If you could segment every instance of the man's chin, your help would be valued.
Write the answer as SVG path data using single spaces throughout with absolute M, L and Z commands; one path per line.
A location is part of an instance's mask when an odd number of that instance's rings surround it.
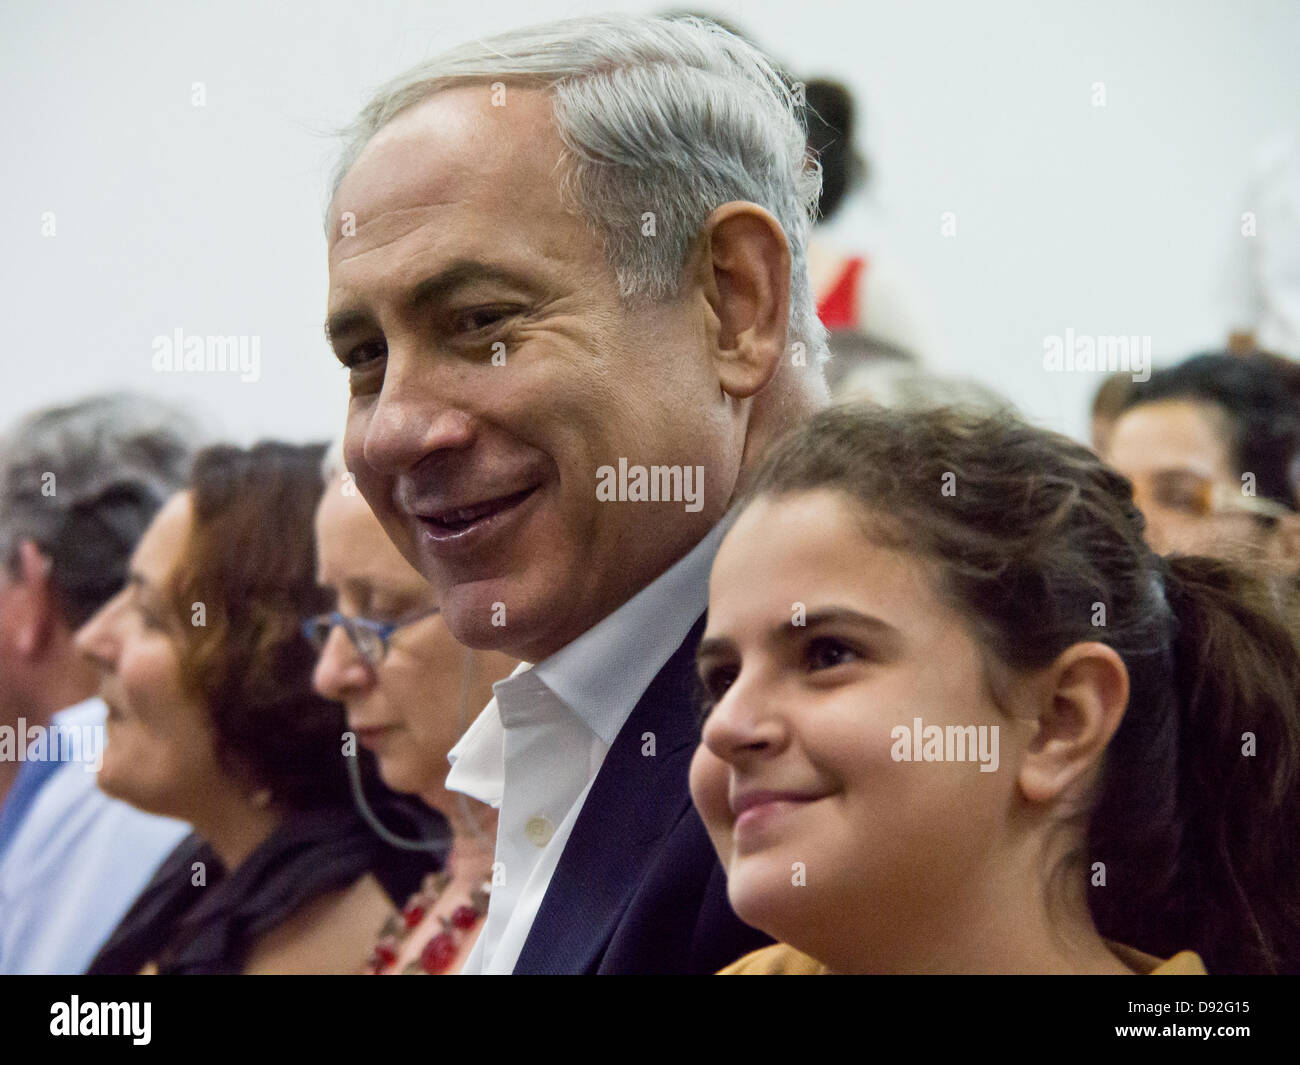
M 454 586 L 443 591 L 439 598 L 442 618 L 455 639 L 469 647 L 480 650 L 507 650 L 520 638 L 522 617 L 517 616 L 517 610 L 512 610 L 510 593 L 500 590 L 495 591 L 478 586 Z
M 476 650 L 497 651 L 531 662 L 538 662 L 560 636 L 559 629 L 568 612 L 539 606 L 537 597 L 504 587 L 500 582 L 480 582 L 473 585 L 459 585 L 444 589 L 439 597 L 442 617 L 453 637 L 461 643 Z M 567 607 L 571 600 L 542 597 L 541 602 L 564 602 Z

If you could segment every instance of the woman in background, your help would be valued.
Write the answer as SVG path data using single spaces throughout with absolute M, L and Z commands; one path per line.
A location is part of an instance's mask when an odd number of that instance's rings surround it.
M 495 850 L 497 810 L 444 788 L 449 752 L 491 697 L 491 683 L 508 675 L 518 662 L 500 653 L 472 650 L 454 640 L 438 613 L 432 589 L 398 552 L 355 487 L 335 449 L 326 464 L 326 491 L 315 515 L 320 584 L 337 596 L 337 611 L 311 620 L 307 628 L 320 652 L 314 680 L 319 693 L 343 703 L 357 741 L 374 752 L 383 781 L 394 790 L 418 796 L 451 825 L 452 847 L 446 867 L 430 876 L 385 927 L 374 946 L 365 971 L 377 974 L 445 974 L 459 971 L 479 935 L 486 910 Z
M 391 849 L 376 837 L 353 808 L 341 753 L 345 728 L 343 709 L 312 691 L 313 650 L 300 631 L 301 618 L 328 602 L 316 581 L 311 518 L 322 488 L 319 467 L 323 448 L 263 442 L 248 451 L 224 446 L 206 449 L 195 460 L 190 489 L 172 498 L 145 533 L 133 555 L 127 584 L 77 635 L 78 648 L 103 670 L 102 696 L 108 707 L 106 748 L 98 782 L 105 792 L 150 812 L 188 821 L 195 832 L 168 858 L 92 963 L 90 973 L 348 973 L 362 964 L 374 932 L 431 866 L 431 857 Z M 429 814 L 411 810 L 407 824 L 429 835 L 445 830 Z
M 1263 973 L 1295 970 L 1300 962 L 1300 665 L 1295 635 L 1260 580 L 1205 556 L 1161 559 L 1147 548 L 1129 484 L 1081 446 L 1003 415 L 973 416 L 946 410 L 900 413 L 850 407 L 823 412 L 774 451 L 757 474 L 715 561 L 698 668 L 711 706 L 690 774 L 693 797 L 727 872 L 729 897 L 739 917 L 785 943 L 754 953 L 725 972 L 1194 973 Z
M 1252 562 L 1271 561 L 1282 570 L 1294 570 L 1300 561 L 1300 516 L 1296 512 L 1300 473 L 1300 405 L 1294 364 L 1263 353 L 1240 356 L 1208 352 L 1151 374 L 1147 381 L 1130 383 L 1110 436 L 1105 459 L 1133 482 L 1136 500 L 1146 519 L 1146 537 L 1156 551 L 1206 554 Z

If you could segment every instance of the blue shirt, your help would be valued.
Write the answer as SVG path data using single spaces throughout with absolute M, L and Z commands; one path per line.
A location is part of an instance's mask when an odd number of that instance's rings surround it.
M 0 974 L 74 974 L 83 972 L 163 860 L 189 832 L 188 824 L 143 813 L 102 793 L 96 785 L 95 756 L 103 749 L 102 732 L 107 709 L 99 699 L 91 699 L 55 714 L 51 724 L 62 730 L 99 729 L 98 743 L 87 744 L 83 761 L 67 760 L 49 770 L 45 763 L 30 763 L 25 767 L 41 765 L 45 779 L 26 801 L 26 813 L 13 832 L 0 859 Z

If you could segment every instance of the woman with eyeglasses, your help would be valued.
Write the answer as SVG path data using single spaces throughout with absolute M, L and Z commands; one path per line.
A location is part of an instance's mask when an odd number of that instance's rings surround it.
M 364 962 L 373 932 L 437 862 L 431 854 L 393 848 L 379 838 L 356 810 L 341 750 L 345 743 L 344 709 L 312 690 L 313 649 L 301 630 L 301 618 L 329 603 L 316 581 L 311 519 L 322 490 L 319 447 L 264 442 L 248 450 L 222 446 L 206 449 L 195 460 L 189 487 L 165 505 L 136 547 L 126 586 L 78 632 L 77 646 L 102 672 L 101 694 L 108 707 L 106 743 L 98 783 L 104 791 L 145 811 L 189 821 L 194 830 L 162 866 L 92 963 L 90 974 L 350 973 Z M 440 817 L 381 788 L 372 765 L 357 774 L 392 824 L 400 818 L 410 834 L 433 840 L 446 837 Z
M 1133 483 L 1135 499 L 1147 521 L 1146 538 L 1155 551 L 1205 554 L 1243 561 L 1270 561 L 1289 571 L 1300 561 L 1300 517 L 1296 512 L 1300 472 L 1300 403 L 1295 382 L 1298 369 L 1280 359 L 1259 353 L 1252 355 L 1202 354 L 1129 385 L 1103 457 Z
M 518 662 L 499 653 L 472 650 L 454 640 L 435 608 L 433 590 L 395 548 L 344 470 L 336 449 L 325 466 L 327 487 L 316 514 L 319 583 L 337 596 L 337 610 L 312 618 L 305 627 L 321 654 L 315 672 L 316 690 L 346 706 L 349 727 L 357 742 L 374 753 L 384 782 L 394 790 L 414 795 L 447 818 L 452 830 L 452 848 L 445 869 L 430 875 L 404 907 L 380 932 L 364 971 L 377 974 L 444 974 L 458 972 L 481 930 L 492 878 L 497 811 L 444 788 L 450 750 L 491 697 L 491 683 L 508 675 Z

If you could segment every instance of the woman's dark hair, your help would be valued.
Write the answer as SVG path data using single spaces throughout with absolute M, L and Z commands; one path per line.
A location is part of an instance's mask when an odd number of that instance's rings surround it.
M 1147 381 L 1132 383 L 1122 410 L 1159 401 L 1179 399 L 1210 405 L 1222 413 L 1229 432 L 1227 443 L 1236 474 L 1254 473 L 1257 495 L 1296 509 L 1296 464 L 1300 454 L 1300 400 L 1296 379 L 1300 371 L 1279 357 L 1258 353 L 1243 356 L 1213 353 L 1195 355 L 1174 366 L 1153 372 Z
M 805 84 L 807 143 L 821 163 L 823 180 L 818 206 L 818 221 L 828 221 L 838 210 L 847 195 L 866 182 L 868 173 L 867 164 L 858 151 L 854 137 L 855 105 L 849 90 L 839 82 L 827 79 L 812 79 Z
M 347 802 L 348 786 L 341 750 L 346 715 L 340 705 L 315 693 L 310 681 L 317 657 L 300 630 L 302 618 L 331 609 L 330 594 L 317 585 L 313 515 L 324 487 L 319 470 L 325 446 L 262 442 L 247 450 L 221 444 L 196 455 L 191 475 L 193 526 L 170 583 L 174 604 L 186 635 L 181 648 L 182 671 L 191 691 L 207 708 L 214 730 L 218 756 L 228 772 L 254 787 L 269 789 L 277 803 L 291 810 Z
M 841 492 L 863 509 L 871 536 L 936 563 L 941 594 L 963 615 L 984 652 L 1011 672 L 1045 668 L 1074 643 L 1098 641 L 1115 649 L 1128 669 L 1131 692 L 1122 722 L 1109 744 L 1083 832 L 1084 844 L 1055 874 L 1083 878 L 1097 861 L 1106 867 L 1105 887 L 1090 887 L 1087 900 L 1102 935 L 1165 958 L 1182 949 L 1198 950 L 1213 973 L 1294 971 L 1300 964 L 1300 660 L 1295 628 L 1262 578 L 1204 556 L 1160 558 L 1148 550 L 1129 482 L 1069 438 L 1028 426 L 1010 414 L 980 415 L 943 408 L 903 414 L 863 405 L 824 410 L 772 451 L 746 491 L 745 500 L 819 489 Z

